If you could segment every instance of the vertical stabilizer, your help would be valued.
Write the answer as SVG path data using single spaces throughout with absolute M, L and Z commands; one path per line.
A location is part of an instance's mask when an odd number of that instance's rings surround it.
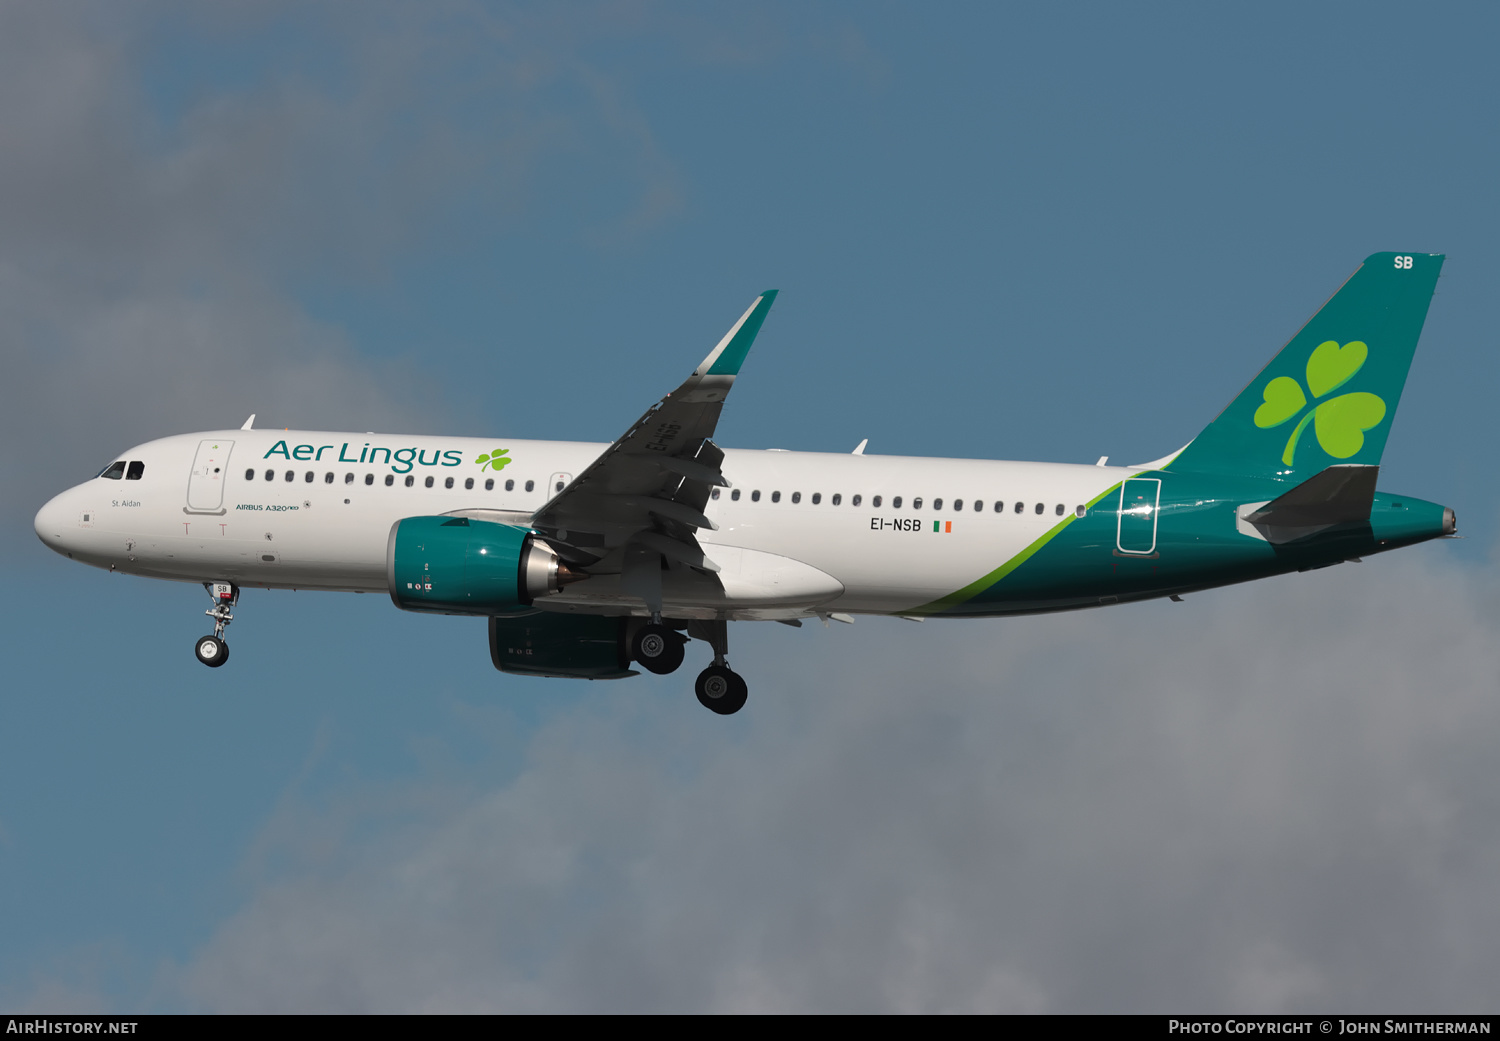
M 1227 473 L 1301 481 L 1334 464 L 1378 465 L 1444 259 L 1436 254 L 1377 253 L 1371 256 L 1231 404 L 1165 468 L 1173 471 Z

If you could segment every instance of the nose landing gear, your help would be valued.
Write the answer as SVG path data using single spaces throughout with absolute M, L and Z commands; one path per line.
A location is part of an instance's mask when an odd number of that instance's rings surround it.
M 229 651 L 227 643 L 222 639 L 212 634 L 199 638 L 195 646 L 195 655 L 200 662 L 210 667 L 216 668 L 226 663 L 228 659 Z
M 224 630 L 233 619 L 232 608 L 236 605 L 240 591 L 238 586 L 228 582 L 204 582 L 205 586 L 213 600 L 213 606 L 204 612 L 215 620 L 214 633 L 199 639 L 195 645 L 195 655 L 200 662 L 212 668 L 221 667 L 229 658 L 229 648 L 223 637 Z

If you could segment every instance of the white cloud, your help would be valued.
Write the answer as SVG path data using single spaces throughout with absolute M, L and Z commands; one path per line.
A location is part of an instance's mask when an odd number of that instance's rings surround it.
M 1429 1010 L 1482 1008 L 1500 948 L 1494 899 L 1500 812 L 1489 793 L 1500 657 L 1490 638 L 1497 615 L 1479 588 L 1495 574 L 1464 576 L 1430 546 L 1397 558 L 1166 602 L 1072 616 L 920 626 L 864 620 L 850 633 L 741 632 L 735 661 L 753 680 L 746 714 L 722 721 L 691 703 L 688 671 L 666 684 L 609 689 L 538 734 L 515 780 L 470 797 L 354 787 L 329 806 L 290 806 L 269 827 L 290 869 L 261 875 L 244 906 L 182 970 L 185 1000 L 215 1010 L 508 1010 L 1274 1011 L 1322 1008 Z
M 275 39 L 277 13 L 241 8 L 196 12 L 86 4 L 0 6 L 0 376 L 7 393 L 0 433 L 11 444 L 42 442 L 46 450 L 6 454 L 3 473 L 10 508 L 28 516 L 47 496 L 107 461 L 106 455 L 151 436 L 239 423 L 253 410 L 265 425 L 452 432 L 471 425 L 420 371 L 420 343 L 398 364 L 370 363 L 335 318 L 312 318 L 302 301 L 330 284 L 378 293 L 398 265 L 440 240 L 448 252 L 502 236 L 515 220 L 564 218 L 553 231 L 584 241 L 641 234 L 677 209 L 675 174 L 627 89 L 577 53 L 581 37 L 567 18 L 535 20 L 463 4 L 438 17 L 397 6 L 343 18 L 336 7 L 278 30 L 317 40 L 323 60 L 307 63 L 289 38 Z M 157 56 L 159 17 L 210 49 L 221 38 L 235 38 L 253 72 L 246 80 L 181 83 L 168 104 L 148 95 L 146 65 Z M 588 217 L 549 184 L 561 166 L 587 191 L 604 182 L 618 212 L 595 206 Z

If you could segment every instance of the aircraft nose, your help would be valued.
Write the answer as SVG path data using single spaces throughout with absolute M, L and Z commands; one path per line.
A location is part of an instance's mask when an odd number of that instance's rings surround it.
M 70 515 L 66 501 L 68 493 L 64 492 L 48 501 L 37 513 L 34 520 L 34 530 L 43 543 L 56 552 L 66 553 L 65 535 L 70 526 L 67 522 Z

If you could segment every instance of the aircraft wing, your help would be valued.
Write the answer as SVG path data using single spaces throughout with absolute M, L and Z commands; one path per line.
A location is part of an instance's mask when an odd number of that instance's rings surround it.
M 620 549 L 625 571 L 631 571 L 629 556 L 648 557 L 658 571 L 661 558 L 711 572 L 718 569 L 704 556 L 694 536 L 698 529 L 716 527 L 703 514 L 713 488 L 729 486 L 719 469 L 724 454 L 711 440 L 727 394 L 777 294 L 773 289 L 760 295 L 686 381 L 646 412 L 594 462 L 533 515 L 532 526 L 572 564 L 585 567 L 600 562 L 600 570 L 612 570 L 610 555 Z

